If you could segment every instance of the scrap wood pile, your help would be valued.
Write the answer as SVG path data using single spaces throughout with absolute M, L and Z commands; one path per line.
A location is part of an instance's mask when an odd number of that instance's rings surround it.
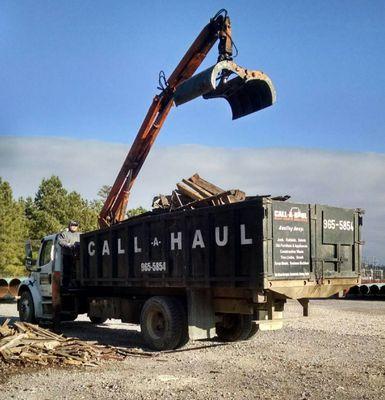
M 180 182 L 176 184 L 177 188 L 173 191 L 171 195 L 160 195 L 154 198 L 153 203 L 153 209 L 163 209 L 171 211 L 185 209 L 192 209 L 201 207 L 214 206 L 233 203 L 245 200 L 246 197 L 244 192 L 239 190 L 224 190 L 209 182 L 203 179 L 197 174 L 196 174 L 187 179 L 184 179 Z
M 152 205 L 153 209 L 162 209 L 166 211 L 173 211 L 187 209 L 192 209 L 210 206 L 215 206 L 239 202 L 252 198 L 261 197 L 269 197 L 274 200 L 286 201 L 291 197 L 288 195 L 272 197 L 269 195 L 265 195 L 248 197 L 244 192 L 238 189 L 225 190 L 201 178 L 198 174 L 195 174 L 187 179 L 182 179 L 182 181 L 176 184 L 176 189 L 172 191 L 172 195 L 161 195 L 154 197 Z
M 101 360 L 116 359 L 114 360 L 124 359 L 127 355 L 146 356 L 152 356 L 152 353 L 142 353 L 129 350 L 96 344 L 96 342 L 84 341 L 74 338 L 67 338 L 40 327 L 36 325 L 24 322 L 15 322 L 10 326 L 8 318 L 0 327 L 0 370 L 10 365 L 25 366 L 34 364 L 43 365 L 52 365 L 50 364 L 85 366 L 97 366 Z

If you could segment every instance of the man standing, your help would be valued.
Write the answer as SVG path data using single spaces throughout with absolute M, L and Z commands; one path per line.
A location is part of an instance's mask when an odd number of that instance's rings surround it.
M 68 286 L 71 280 L 76 274 L 76 260 L 79 256 L 80 240 L 80 234 L 78 231 L 78 222 L 73 220 L 69 222 L 68 227 L 58 235 L 58 243 L 62 249 L 62 286 Z
M 52 302 L 54 318 L 53 317 L 55 331 L 59 331 L 59 323 L 61 319 L 61 305 L 60 288 L 70 286 L 72 278 L 76 277 L 76 263 L 75 259 L 77 256 L 79 248 L 80 236 L 78 229 L 78 221 L 69 221 L 68 227 L 58 235 L 58 243 L 62 249 L 62 257 L 61 274 L 54 271 L 52 285 Z
M 59 234 L 58 241 L 59 245 L 67 249 L 73 250 L 80 240 L 80 235 L 78 231 L 78 222 L 74 221 L 70 221 L 70 222 L 67 229 L 63 231 Z

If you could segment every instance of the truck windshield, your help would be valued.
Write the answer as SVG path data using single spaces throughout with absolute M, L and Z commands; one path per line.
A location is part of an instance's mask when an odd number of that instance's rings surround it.
M 43 243 L 42 248 L 40 255 L 39 262 L 39 266 L 42 266 L 47 264 L 52 260 L 53 250 L 53 240 L 48 240 Z

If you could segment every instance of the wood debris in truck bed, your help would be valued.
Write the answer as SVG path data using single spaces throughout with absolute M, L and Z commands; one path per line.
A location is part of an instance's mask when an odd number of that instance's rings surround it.
M 36 325 L 24 322 L 15 322 L 11 325 L 8 318 L 0 327 L 0 371 L 11 366 L 44 365 L 58 365 L 97 366 L 101 360 L 116 359 L 123 359 L 127 356 L 152 356 L 152 353 L 148 353 L 136 352 L 131 350 L 100 345 L 95 342 L 85 341 L 74 338 L 67 338 L 40 327 Z
M 242 191 L 238 189 L 225 190 L 203 179 L 197 173 L 187 179 L 182 179 L 182 181 L 176 184 L 176 189 L 172 191 L 172 195 L 161 195 L 154 197 L 152 205 L 153 210 L 175 211 L 180 210 L 211 206 L 215 206 L 239 202 L 256 197 L 269 197 L 274 200 L 286 201 L 291 197 L 288 195 L 273 197 L 270 195 L 260 195 L 249 197 Z
M 233 203 L 245 200 L 246 197 L 244 192 L 239 190 L 224 190 L 209 182 L 203 179 L 197 174 L 196 174 L 187 179 L 184 179 L 180 182 L 176 184 L 177 188 L 173 191 L 171 195 L 160 195 L 154 198 L 153 203 L 153 209 L 163 209 L 171 211 L 186 209 L 193 209 L 201 207 L 214 206 Z

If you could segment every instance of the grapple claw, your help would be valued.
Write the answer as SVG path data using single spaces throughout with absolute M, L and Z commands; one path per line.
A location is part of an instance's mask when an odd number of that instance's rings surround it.
M 274 87 L 269 77 L 261 71 L 250 71 L 237 65 L 231 61 L 222 61 L 190 78 L 178 86 L 174 94 L 174 102 L 178 106 L 196 98 L 202 95 L 204 99 L 223 98 L 228 101 L 232 110 L 233 120 L 260 110 L 272 105 L 276 99 L 276 95 Z

